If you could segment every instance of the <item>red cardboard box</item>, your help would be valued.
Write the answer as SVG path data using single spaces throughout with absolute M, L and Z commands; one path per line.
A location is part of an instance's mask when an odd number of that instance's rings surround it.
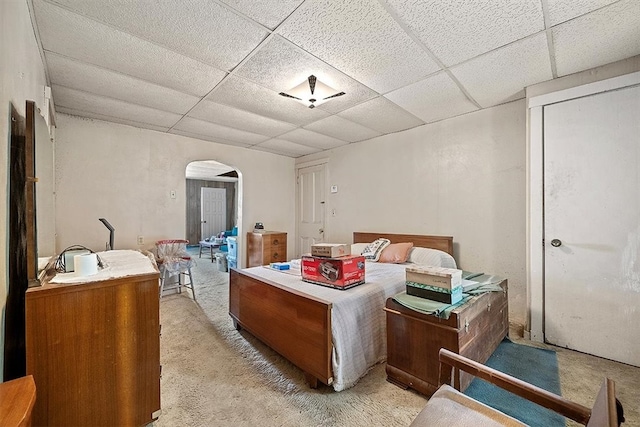
M 308 256 L 301 257 L 302 269 L 302 280 L 308 282 L 340 289 L 346 289 L 365 283 L 365 260 L 363 256 L 357 255 L 352 255 L 336 258 L 332 258 Z

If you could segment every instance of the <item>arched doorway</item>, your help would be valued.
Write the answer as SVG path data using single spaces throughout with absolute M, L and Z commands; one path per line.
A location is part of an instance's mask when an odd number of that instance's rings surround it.
M 186 227 L 185 234 L 187 239 L 194 244 L 204 239 L 218 234 L 223 231 L 234 230 L 234 226 L 241 230 L 241 174 L 231 166 L 212 160 L 204 160 L 190 162 L 185 169 L 186 191 Z

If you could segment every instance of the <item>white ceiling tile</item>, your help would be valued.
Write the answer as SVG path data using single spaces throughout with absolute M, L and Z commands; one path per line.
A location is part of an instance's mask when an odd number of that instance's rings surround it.
M 283 97 L 276 92 L 241 78 L 230 76 L 207 97 L 208 100 L 265 116 L 273 119 L 295 124 L 302 125 L 321 119 L 330 114 L 317 108 L 310 109 L 292 99 Z
M 222 138 L 216 137 L 209 135 L 204 135 L 193 132 L 179 130 L 177 129 L 172 129 L 167 132 L 173 134 L 201 140 L 213 142 L 226 145 L 231 145 L 233 146 L 247 148 L 251 146 L 250 144 L 241 143 L 233 141 L 223 140 Z
M 271 139 L 251 147 L 253 149 L 291 157 L 295 158 L 321 151 L 321 149 L 311 147 L 280 139 Z
M 121 0 L 98 1 L 76 0 L 55 0 L 55 2 L 83 15 L 113 26 L 126 32 L 169 48 L 187 56 L 228 71 L 236 65 L 256 47 L 268 34 L 265 29 L 231 11 L 225 7 L 209 0 L 192 0 L 186 1 L 164 0 L 145 0 L 141 1 Z
M 544 29 L 544 19 L 540 0 L 458 1 L 442 1 L 386 0 L 396 14 L 445 65 L 450 66 L 461 62 L 535 33 Z
M 169 50 L 152 43 L 119 31 L 112 27 L 98 23 L 41 0 L 34 0 L 35 13 L 43 49 L 85 62 L 106 68 L 163 86 L 194 95 L 204 96 L 225 76 L 225 72 Z
M 183 114 L 190 110 L 201 98 L 196 97 L 109 70 L 74 60 L 49 52 L 45 55 L 51 78 L 51 83 L 117 99 L 166 111 Z
M 401 108 L 384 97 L 379 97 L 339 113 L 339 116 L 348 120 L 355 122 L 384 134 L 406 130 L 424 124 L 424 122 Z
M 323 0 L 306 0 L 277 31 L 280 34 L 305 50 L 378 92 L 383 93 L 414 82 L 440 68 L 425 53 L 401 28 L 398 24 L 377 1 L 365 0 L 337 1 Z
M 259 115 L 224 105 L 218 104 L 207 100 L 203 100 L 190 111 L 188 116 L 230 127 L 268 136 L 274 137 L 287 132 L 296 128 L 295 125 L 272 119 Z
M 516 42 L 473 59 L 451 69 L 452 74 L 457 78 L 473 98 L 483 107 L 488 107 L 524 97 L 524 88 L 529 85 L 552 79 L 552 74 L 545 32 Z
M 526 86 L 553 78 L 551 58 L 560 76 L 640 54 L 640 0 L 474 0 L 465 2 L 453 0 L 261 0 L 189 0 L 185 3 L 172 0 L 28 0 L 33 3 L 34 32 L 42 44 L 56 111 L 294 157 L 405 130 L 475 110 L 474 100 L 484 108 L 522 97 Z M 312 109 L 281 95 L 312 75 L 345 94 Z M 542 7 L 547 14 L 548 32 L 543 30 Z M 448 67 L 446 72 L 439 69 L 440 62 Z
M 623 0 L 592 13 L 562 24 L 552 29 L 558 75 L 561 76 L 588 69 L 640 54 L 640 0 Z
M 263 0 L 259 1 L 251 0 L 221 0 L 225 3 L 265 26 L 273 30 L 304 0 Z
M 299 128 L 280 136 L 279 139 L 282 139 L 311 147 L 322 149 L 329 149 L 348 144 L 347 142 L 328 136 L 304 129 Z
M 340 111 L 377 96 L 377 93 L 282 38 L 275 35 L 257 52 L 233 73 L 237 76 L 242 77 L 257 83 L 278 93 L 285 92 L 303 82 L 311 75 L 316 76 L 320 81 L 333 88 L 338 92 L 345 92 L 346 94 L 327 102 L 318 107 L 326 111 L 333 112 Z
M 399 106 L 407 110 L 427 123 L 462 114 L 473 111 L 478 109 L 464 94 L 452 79 L 444 71 L 423 80 L 392 92 L 384 96 Z
M 264 141 L 270 137 L 240 130 L 224 126 L 209 122 L 188 117 L 185 117 L 173 127 L 173 129 L 182 131 L 195 133 L 201 135 L 209 136 L 226 141 L 231 141 L 243 144 L 253 145 Z
M 68 108 L 63 106 L 56 107 L 56 113 L 62 113 L 90 119 L 96 119 L 108 122 L 123 124 L 139 128 L 149 129 L 162 132 L 168 131 L 169 127 L 165 126 L 158 126 L 146 123 L 142 123 L 126 119 L 108 116 L 96 113 L 85 111 L 76 110 L 72 108 Z
M 333 115 L 310 124 L 304 127 L 305 129 L 333 137 L 345 141 L 352 142 L 356 142 L 372 138 L 382 134 L 371 129 L 338 116 L 337 115 Z
M 116 118 L 163 127 L 169 127 L 176 123 L 181 117 L 181 115 L 155 109 L 77 90 L 55 85 L 52 85 L 53 98 L 55 101 L 56 108 L 61 107 L 70 108 L 80 112 L 94 113 Z
M 546 0 L 549 19 L 549 24 L 553 26 L 587 13 L 597 10 L 597 9 L 615 2 L 616 0 Z

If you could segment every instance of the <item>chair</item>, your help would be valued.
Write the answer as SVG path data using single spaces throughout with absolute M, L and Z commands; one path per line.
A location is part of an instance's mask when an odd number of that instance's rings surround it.
M 175 286 L 166 289 L 177 289 L 181 293 L 183 287 L 190 288 L 195 302 L 196 299 L 195 290 L 192 277 L 191 268 L 194 262 L 186 249 L 189 240 L 169 239 L 171 240 L 161 240 L 156 242 L 157 263 L 160 271 L 160 298 L 162 298 L 165 288 L 171 277 L 177 276 L 177 280 Z
M 460 369 L 537 404 L 554 411 L 583 425 L 590 427 L 617 427 L 624 419 L 621 406 L 615 397 L 615 383 L 606 377 L 591 409 L 573 402 L 535 386 L 442 348 L 439 353 L 440 369 L 439 388 L 428 401 L 425 407 L 412 422 L 411 427 L 440 425 L 461 426 L 524 426 L 525 424 L 501 412 L 460 393 Z M 452 376 L 454 387 L 449 386 Z

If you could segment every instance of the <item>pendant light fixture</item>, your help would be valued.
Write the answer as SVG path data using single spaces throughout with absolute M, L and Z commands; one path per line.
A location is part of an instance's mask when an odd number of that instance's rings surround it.
M 310 75 L 307 80 L 296 86 L 288 91 L 290 93 L 280 92 L 283 97 L 293 98 L 309 108 L 314 108 L 330 99 L 345 95 L 345 92 L 339 92 L 318 80 L 314 75 Z

